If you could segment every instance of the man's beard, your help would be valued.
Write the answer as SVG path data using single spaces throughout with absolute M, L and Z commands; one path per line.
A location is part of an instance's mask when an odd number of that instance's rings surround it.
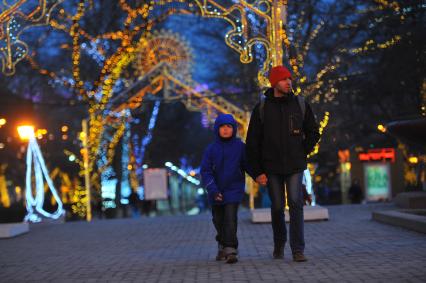
M 289 88 L 289 89 L 286 93 L 284 90 L 277 88 L 277 91 L 280 95 L 281 96 L 285 97 L 289 95 L 291 92 L 291 88 Z

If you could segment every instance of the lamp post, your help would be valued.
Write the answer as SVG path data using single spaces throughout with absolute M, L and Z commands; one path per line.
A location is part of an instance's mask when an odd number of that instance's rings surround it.
M 26 161 L 26 195 L 25 193 L 26 201 L 27 214 L 25 217 L 24 221 L 39 222 L 43 219 L 35 212 L 49 218 L 57 219 L 64 214 L 63 205 L 59 196 L 50 177 L 40 150 L 35 138 L 34 127 L 35 126 L 26 125 L 17 127 L 20 138 L 24 141 L 28 141 Z M 58 207 L 56 211 L 52 213 L 44 210 L 43 207 L 44 199 L 45 195 L 43 177 L 46 181 L 51 192 L 57 203 Z M 36 197 L 33 196 L 32 187 L 32 169 L 34 166 Z

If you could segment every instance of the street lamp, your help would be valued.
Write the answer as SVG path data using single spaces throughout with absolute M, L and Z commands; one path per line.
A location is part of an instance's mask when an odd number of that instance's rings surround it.
M 22 140 L 27 141 L 25 140 L 30 140 L 30 138 L 34 137 L 34 126 L 26 125 L 22 125 L 24 126 L 18 126 L 17 129 L 19 135 Z
M 380 132 L 385 133 L 387 130 L 385 126 L 381 124 L 380 123 L 377 127 L 377 128 Z

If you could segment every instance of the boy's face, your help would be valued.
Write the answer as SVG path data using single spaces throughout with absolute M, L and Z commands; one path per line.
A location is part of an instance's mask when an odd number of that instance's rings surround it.
M 228 138 L 232 137 L 233 133 L 233 129 L 232 125 L 229 124 L 225 124 L 219 127 L 219 133 L 220 137 L 224 138 Z

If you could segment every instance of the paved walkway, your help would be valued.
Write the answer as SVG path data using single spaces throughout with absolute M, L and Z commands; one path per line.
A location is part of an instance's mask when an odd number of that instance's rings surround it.
M 250 224 L 248 211 L 241 212 L 239 222 L 240 260 L 235 266 L 214 261 L 216 249 L 213 226 L 208 214 L 196 216 L 168 216 L 153 218 L 102 220 L 90 223 L 80 222 L 61 224 L 40 225 L 32 228 L 30 233 L 16 238 L 0 240 L 0 282 L 21 282 L 25 281 L 42 282 L 227 282 L 238 281 L 261 282 L 294 282 L 426 282 L 426 235 L 371 221 L 371 211 L 393 208 L 388 205 L 361 205 L 359 206 L 339 206 L 329 207 L 330 220 L 322 222 L 310 222 L 305 225 L 306 243 L 306 254 L 309 259 L 307 263 L 293 263 L 290 258 L 290 249 L 286 247 L 284 260 L 273 260 L 271 256 L 272 248 L 272 232 L 270 224 Z

